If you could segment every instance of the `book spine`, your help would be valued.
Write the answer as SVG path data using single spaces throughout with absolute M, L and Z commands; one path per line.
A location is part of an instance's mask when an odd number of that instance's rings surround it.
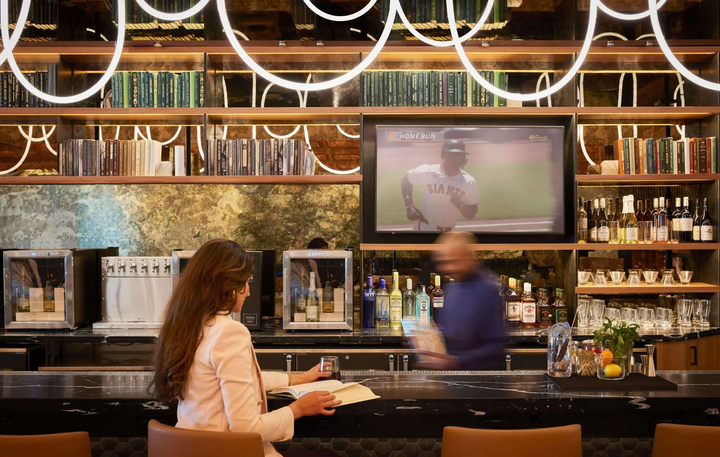
M 698 173 L 707 173 L 708 168 L 707 165 L 707 161 L 708 157 L 707 152 L 707 144 L 705 138 L 699 138 L 698 141 L 699 150 L 698 153 Z

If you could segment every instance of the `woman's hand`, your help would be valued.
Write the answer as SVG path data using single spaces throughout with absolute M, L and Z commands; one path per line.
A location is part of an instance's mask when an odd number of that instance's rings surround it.
M 341 401 L 335 400 L 335 396 L 326 391 L 318 391 L 305 394 L 299 399 L 289 405 L 290 408 L 293 412 L 295 420 L 301 417 L 319 415 L 332 415 L 335 411 L 333 408 L 341 404 Z
M 321 365 L 319 364 L 302 374 L 291 375 L 292 385 L 304 384 L 313 382 L 330 377 L 333 373 L 326 371 L 320 371 Z

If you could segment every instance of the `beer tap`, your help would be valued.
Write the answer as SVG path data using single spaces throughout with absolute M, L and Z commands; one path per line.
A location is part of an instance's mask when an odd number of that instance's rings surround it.
M 118 259 L 118 273 L 122 271 L 124 273 L 126 269 L 125 262 L 125 260 L 123 259 Z
M 148 271 L 148 266 L 143 258 L 142 260 L 141 258 L 140 272 L 143 273 L 143 272 L 147 273 Z
M 113 272 L 114 272 L 114 263 L 110 261 L 110 260 L 106 258 L 105 260 L 106 268 L 106 272 L 110 273 Z
M 164 273 L 169 273 L 170 271 L 170 265 L 169 260 L 165 259 L 164 264 Z
M 134 260 L 130 260 L 129 262 L 130 264 L 129 268 L 130 272 L 137 272 L 137 266 Z
M 155 273 L 159 273 L 159 264 L 158 264 L 156 259 L 153 259 L 152 262 L 152 272 Z

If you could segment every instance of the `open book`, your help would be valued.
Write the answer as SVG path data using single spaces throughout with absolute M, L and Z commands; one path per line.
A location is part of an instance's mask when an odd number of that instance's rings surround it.
M 297 399 L 310 392 L 319 391 L 327 391 L 336 396 L 336 399 L 342 401 L 341 406 L 377 399 L 381 397 L 376 395 L 368 388 L 357 383 L 342 383 L 336 380 L 327 380 L 310 383 L 294 385 L 292 386 L 277 388 L 269 393 L 278 396 L 283 396 Z

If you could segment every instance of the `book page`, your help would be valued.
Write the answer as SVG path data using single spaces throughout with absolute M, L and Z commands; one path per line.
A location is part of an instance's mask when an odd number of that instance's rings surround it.
M 319 391 L 327 391 L 336 396 L 336 399 L 342 401 L 341 406 L 381 398 L 376 395 L 368 388 L 357 383 L 348 383 L 344 384 L 336 380 L 327 380 L 275 389 L 269 394 L 280 396 L 290 396 L 296 399 L 310 392 Z
M 381 398 L 376 395 L 369 388 L 353 382 L 349 387 L 344 388 L 333 393 L 336 397 L 336 400 L 340 400 L 342 403 L 338 406 L 345 406 L 356 403 L 377 399 Z

